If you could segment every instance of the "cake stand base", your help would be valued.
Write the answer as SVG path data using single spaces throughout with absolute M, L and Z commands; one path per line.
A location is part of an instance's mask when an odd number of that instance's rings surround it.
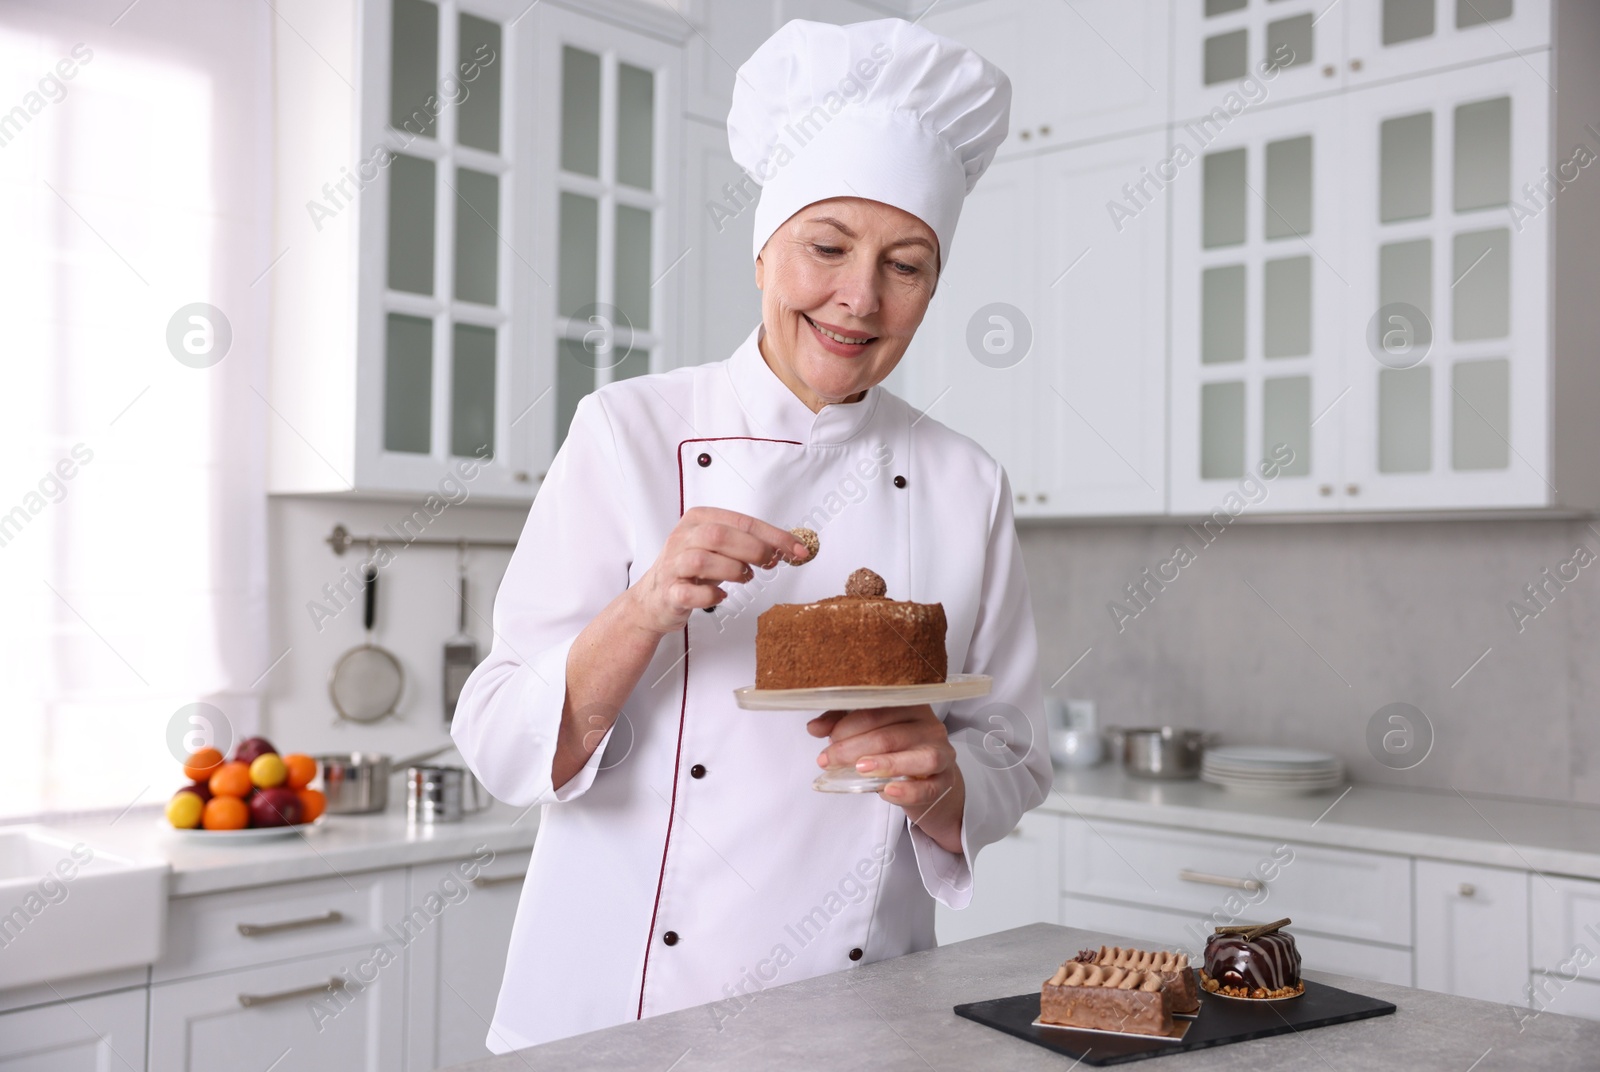
M 883 776 L 862 774 L 849 767 L 827 769 L 813 781 L 812 788 L 818 792 L 839 793 L 863 793 L 876 792 L 893 782 L 910 780 L 907 776 Z

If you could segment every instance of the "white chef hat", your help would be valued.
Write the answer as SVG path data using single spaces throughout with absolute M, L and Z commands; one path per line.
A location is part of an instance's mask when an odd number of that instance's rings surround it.
M 738 71 L 727 128 L 732 157 L 762 188 L 754 219 L 754 256 L 758 256 L 772 234 L 796 212 L 810 204 L 832 197 L 857 196 L 895 206 L 922 219 L 938 237 L 941 267 L 946 264 L 963 200 L 989 165 L 1008 128 L 1012 86 L 1004 73 L 970 49 L 899 18 L 842 25 L 793 19 L 763 43 Z

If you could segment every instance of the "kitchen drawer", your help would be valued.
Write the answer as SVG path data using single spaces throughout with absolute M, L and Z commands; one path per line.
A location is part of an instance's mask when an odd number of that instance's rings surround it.
M 1535 1014 L 1544 1012 L 1600 1020 L 1600 983 L 1581 978 L 1573 979 L 1535 971 L 1530 974 L 1529 990 L 1530 1004 Z
M 107 1072 L 142 1072 L 145 1068 L 147 989 L 141 988 L 50 1004 L 0 1015 L 0 1072 Z
M 1205 938 L 1211 931 L 1211 925 L 1192 915 L 1063 895 L 1060 920 L 1066 926 L 1123 935 L 1165 948 L 1188 952 L 1195 966 L 1201 966 Z M 1412 951 L 1308 933 L 1300 929 L 1297 921 L 1293 930 L 1305 969 L 1410 986 L 1412 978 Z M 1077 951 L 1071 950 L 1062 952 L 1062 959 Z
M 1299 928 L 1328 936 L 1399 946 L 1411 946 L 1411 862 L 1403 857 L 1210 834 L 1101 820 L 1076 819 L 1064 819 L 1063 892 L 1189 913 L 1220 923 L 1291 917 Z
M 216 1072 L 222 1070 L 293 1072 L 392 1072 L 403 1067 L 405 952 L 383 949 L 383 960 L 371 949 L 356 949 L 280 964 L 151 986 L 149 1000 L 149 1068 L 163 1072 Z
M 1552 876 L 1533 875 L 1530 896 L 1532 914 L 1531 935 L 1532 969 L 1569 977 L 1575 970 L 1580 978 L 1600 981 L 1600 882 Z
M 153 967 L 152 981 L 158 982 L 286 960 L 332 950 L 373 946 L 386 940 L 385 926 L 405 916 L 406 877 L 404 869 L 353 874 L 175 899 L 169 904 L 167 952 Z
M 1416 987 L 1483 1000 L 1526 1006 L 1526 982 L 1529 970 L 1529 874 L 1525 871 L 1418 858 L 1415 869 L 1417 930 L 1415 943 Z

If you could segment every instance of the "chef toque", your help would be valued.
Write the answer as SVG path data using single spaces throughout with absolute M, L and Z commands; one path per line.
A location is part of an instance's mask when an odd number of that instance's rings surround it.
M 772 234 L 804 206 L 832 197 L 855 196 L 893 205 L 922 219 L 937 235 L 941 268 L 946 265 L 962 203 L 991 162 L 1008 129 L 1012 86 L 1004 73 L 969 48 L 898 18 L 843 25 L 792 20 L 765 41 L 738 71 L 728 123 L 731 156 L 762 188 L 754 219 L 754 256 L 758 256 Z

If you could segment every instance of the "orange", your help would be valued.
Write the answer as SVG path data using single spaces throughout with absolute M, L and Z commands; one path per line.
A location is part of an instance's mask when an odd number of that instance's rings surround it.
M 186 776 L 192 781 L 201 781 L 207 779 L 223 762 L 222 752 L 214 748 L 204 747 L 191 754 L 184 763 L 183 769 Z
M 242 798 L 248 795 L 253 787 L 251 782 L 249 766 L 243 762 L 233 761 L 222 764 L 210 776 L 209 787 L 214 796 L 224 796 L 236 798 Z
M 307 754 L 289 754 L 282 757 L 288 771 L 287 782 L 288 787 L 298 790 L 305 788 L 317 775 L 317 761 Z
M 326 797 L 321 791 L 307 788 L 298 788 L 297 793 L 303 810 L 302 823 L 308 823 L 313 821 L 325 812 L 326 802 Z
M 202 824 L 205 830 L 236 830 L 245 828 L 249 821 L 249 809 L 243 800 L 234 796 L 218 795 L 204 805 Z
M 250 781 L 257 787 L 263 789 L 281 786 L 287 778 L 287 770 L 284 761 L 275 753 L 263 753 L 249 764 Z

